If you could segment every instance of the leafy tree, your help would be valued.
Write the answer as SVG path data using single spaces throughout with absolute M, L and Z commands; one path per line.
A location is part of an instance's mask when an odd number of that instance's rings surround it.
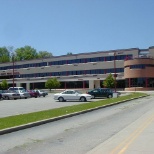
M 60 87 L 60 82 L 56 79 L 58 78 L 50 78 L 52 79 L 48 79 L 45 84 L 45 87 L 49 89 L 51 92 L 51 89 Z
M 0 63 L 9 62 L 10 60 L 10 54 L 7 48 L 5 47 L 0 47 Z
M 49 58 L 53 56 L 52 53 L 45 51 L 39 51 L 38 54 L 38 58 Z
M 115 81 L 112 74 L 109 74 L 107 78 L 103 81 L 103 86 L 109 88 L 113 88 L 115 84 Z
M 30 46 L 24 46 L 26 47 L 18 48 L 15 50 L 16 55 L 15 59 L 18 61 L 23 60 L 27 60 L 36 59 L 38 57 L 38 53 L 37 53 L 36 49 L 35 49 Z
M 67 55 L 72 55 L 72 52 L 68 52 Z
M 8 84 L 6 80 L 2 80 L 1 87 L 3 90 L 9 89 L 8 88 Z

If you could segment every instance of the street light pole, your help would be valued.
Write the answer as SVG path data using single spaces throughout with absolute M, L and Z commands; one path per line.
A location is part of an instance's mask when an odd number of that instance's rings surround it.
M 14 88 L 14 53 L 12 53 L 12 57 L 13 69 L 13 90 Z
M 116 91 L 116 76 L 117 78 L 116 69 L 116 52 L 114 52 L 114 83 L 115 93 Z

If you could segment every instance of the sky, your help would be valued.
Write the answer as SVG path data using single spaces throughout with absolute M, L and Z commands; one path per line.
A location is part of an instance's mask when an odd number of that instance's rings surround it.
M 154 45 L 154 0 L 0 0 L 0 47 L 6 47 L 13 46 L 13 50 L 23 47 L 27 45 L 30 46 L 38 51 L 46 51 L 51 52 L 55 56 L 65 55 L 69 52 L 74 54 L 91 52 L 135 48 L 146 49 Z

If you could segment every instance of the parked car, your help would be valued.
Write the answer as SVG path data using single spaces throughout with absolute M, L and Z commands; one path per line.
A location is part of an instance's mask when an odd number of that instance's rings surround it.
M 84 102 L 91 99 L 93 97 L 91 95 L 87 94 L 83 94 L 76 90 L 67 90 L 63 91 L 64 92 L 54 94 L 54 98 L 55 100 L 59 100 L 61 102 L 68 100 L 78 100 Z
M 20 99 L 20 94 L 15 91 L 7 90 L 5 91 L 4 91 L 0 94 L 2 94 L 2 98 L 5 99 L 9 100 L 10 99 L 15 99 L 13 100 L 18 99 Z
M 0 101 L 2 98 L 2 94 L 0 92 Z
M 25 88 L 21 87 L 9 87 L 8 90 L 25 90 Z
M 29 96 L 37 98 L 38 97 L 38 93 L 33 90 L 27 90 L 27 92 L 31 95 Z
M 3 99 L 2 94 L 4 91 L 5 90 L 0 90 L 0 100 Z
M 19 95 L 20 93 L 20 98 L 25 98 L 26 99 L 31 97 L 29 93 L 30 92 L 28 92 L 25 90 L 15 90 Z
M 41 96 L 46 97 L 44 96 L 48 95 L 48 93 L 42 90 L 35 90 L 33 91 L 37 92 L 39 97 Z
M 109 88 L 95 88 L 97 89 L 89 90 L 87 93 L 93 96 L 92 97 L 92 98 L 99 97 L 105 97 L 109 98 L 113 97 L 113 91 Z

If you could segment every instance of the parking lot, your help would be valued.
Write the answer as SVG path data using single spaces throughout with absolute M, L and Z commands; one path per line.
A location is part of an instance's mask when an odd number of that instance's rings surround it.
M 26 99 L 8 100 L 1 100 L 0 103 L 0 117 L 5 117 L 13 115 L 23 114 L 32 112 L 36 112 L 38 111 L 51 109 L 55 108 L 59 108 L 61 107 L 74 105 L 84 103 L 89 103 L 87 102 L 73 101 L 60 102 L 53 99 L 53 94 L 49 93 L 46 97 L 30 98 Z M 92 99 L 90 102 L 96 101 L 101 99 Z

